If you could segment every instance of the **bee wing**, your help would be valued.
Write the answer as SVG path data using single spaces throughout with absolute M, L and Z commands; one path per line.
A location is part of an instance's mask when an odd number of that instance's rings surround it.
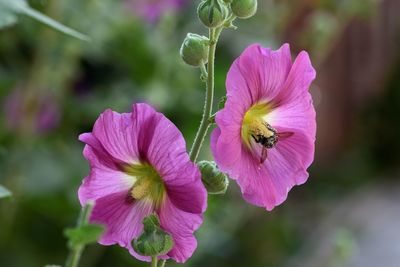
M 262 147 L 260 162 L 261 164 L 264 163 L 267 158 L 268 151 L 266 147 Z
M 277 133 L 278 138 L 282 140 L 283 139 L 285 139 L 290 137 L 295 133 L 293 132 L 280 132 L 282 133 Z

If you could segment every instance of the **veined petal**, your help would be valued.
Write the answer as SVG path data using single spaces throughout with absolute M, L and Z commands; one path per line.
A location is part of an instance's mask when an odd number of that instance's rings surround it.
M 250 152 L 250 151 L 243 153 L 236 170 L 230 175 L 236 175 L 245 199 L 251 203 L 256 205 L 266 207 L 267 210 L 271 210 L 276 206 L 280 204 L 287 198 L 287 194 L 293 186 L 302 184 L 307 180 L 308 176 L 306 169 L 311 163 L 313 159 L 314 145 L 313 141 L 300 132 L 295 132 L 291 137 L 278 142 L 275 148 L 268 150 L 268 159 L 262 164 L 260 164 L 258 155 Z M 293 129 L 280 129 L 284 131 L 293 132 Z
M 122 192 L 111 194 L 103 197 L 96 200 L 95 205 L 89 222 L 101 224 L 106 226 L 106 230 L 99 242 L 101 245 L 109 245 L 118 244 L 123 247 L 130 248 L 132 240 L 140 235 L 143 229 L 142 220 L 153 212 L 154 208 L 150 202 L 142 201 L 132 202 L 132 199 L 127 198 L 129 191 L 122 191 Z
M 275 101 L 281 105 L 287 104 L 300 98 L 306 93 L 308 94 L 309 88 L 312 82 L 316 77 L 316 72 L 311 63 L 310 58 L 307 52 L 302 51 L 297 57 L 290 70 L 283 88 L 277 97 Z
M 203 219 L 201 213 L 199 214 L 188 213 L 178 208 L 171 202 L 169 198 L 166 198 L 159 212 L 160 222 L 162 228 L 169 233 L 170 233 L 173 238 L 174 242 L 174 247 L 167 255 L 172 258 L 179 263 L 183 263 L 189 258 L 190 258 L 197 246 L 197 241 L 193 234 L 197 230 L 201 224 Z
M 290 128 L 301 132 L 306 135 L 315 140 L 316 130 L 316 115 L 311 96 L 308 92 L 304 92 L 302 96 L 296 98 L 291 101 L 280 106 L 278 106 L 271 110 L 264 118 L 265 121 L 267 121 L 276 128 Z
M 80 202 L 83 206 L 88 200 L 95 200 L 102 197 L 112 194 L 120 192 L 129 190 L 133 185 L 135 181 L 135 178 L 130 176 L 125 173 L 115 169 L 109 167 L 102 162 L 104 162 L 94 151 L 92 147 L 86 145 L 83 153 L 85 157 L 90 163 L 90 174 L 84 179 L 82 184 L 79 189 L 78 193 Z
M 286 80 L 292 65 L 289 44 L 284 44 L 278 51 L 273 51 L 268 48 L 262 48 L 259 44 L 255 44 L 248 47 L 233 64 L 228 73 L 226 84 L 228 99 L 231 98 L 237 104 L 243 104 L 236 108 L 248 108 L 261 100 L 268 102 L 278 95 Z
M 110 155 L 122 162 L 129 163 L 136 161 L 138 161 L 138 151 L 136 137 L 137 134 L 132 127 L 132 122 L 130 114 L 126 113 L 124 114 L 120 114 L 109 109 L 100 115 L 94 125 L 92 134 L 98 139 L 101 144 Z

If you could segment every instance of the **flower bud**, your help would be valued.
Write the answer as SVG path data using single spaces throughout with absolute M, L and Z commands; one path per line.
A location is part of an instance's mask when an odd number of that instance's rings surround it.
M 229 184 L 229 181 L 227 175 L 219 171 L 219 170 L 214 162 L 204 161 L 200 161 L 198 165 L 200 169 L 202 177 L 202 181 L 207 190 L 209 194 L 224 194 L 226 191 Z
M 132 243 L 134 250 L 139 254 L 143 256 L 152 256 L 152 257 L 164 255 L 168 253 L 173 247 L 174 243 L 172 237 L 166 232 L 161 229 L 158 217 L 153 214 L 143 219 L 144 230 L 142 234 L 136 239 Z
M 257 0 L 232 0 L 231 7 L 233 14 L 237 16 L 238 18 L 242 19 L 246 19 L 251 17 L 256 13 L 257 9 Z
M 209 28 L 213 28 L 221 26 L 225 21 L 229 15 L 229 11 L 225 3 L 221 2 L 221 0 L 206 0 L 202 2 L 201 2 L 199 6 L 197 11 L 198 15 L 199 18 L 204 25 Z
M 188 33 L 184 40 L 180 50 L 180 54 L 183 60 L 188 64 L 194 66 L 198 66 L 202 63 L 206 64 L 208 61 L 208 50 L 209 40 L 207 37 L 196 34 Z

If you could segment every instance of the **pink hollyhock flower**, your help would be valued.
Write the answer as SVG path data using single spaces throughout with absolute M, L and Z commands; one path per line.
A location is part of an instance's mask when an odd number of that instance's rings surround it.
M 158 215 L 162 229 L 171 234 L 174 241 L 174 247 L 169 253 L 161 258 L 171 258 L 178 262 L 184 262 L 191 256 L 198 244 L 192 233 L 198 229 L 202 221 L 202 214 L 206 208 L 206 191 L 202 183 L 199 170 L 189 159 L 183 137 L 174 124 L 147 104 L 134 104 L 132 113 L 120 114 L 111 110 L 107 110 L 97 119 L 92 132 L 80 135 L 79 139 L 85 143 L 84 155 L 90 164 L 90 173 L 84 180 L 79 189 L 79 198 L 82 205 L 91 200 L 95 200 L 95 204 L 90 220 L 91 222 L 106 225 L 106 231 L 98 242 L 103 245 L 117 244 L 128 249 L 131 254 L 141 260 L 150 261 L 149 257 L 140 256 L 132 249 L 131 242 L 141 234 L 143 229 L 142 222 L 143 218 L 153 213 Z
M 227 76 L 226 86 L 227 90 L 227 100 L 224 108 L 216 114 L 217 128 L 213 131 L 211 139 L 211 148 L 216 161 L 222 171 L 228 173 L 231 178 L 237 180 L 245 200 L 252 204 L 271 210 L 285 200 L 289 191 L 293 186 L 305 183 L 308 177 L 307 169 L 313 161 L 316 130 L 315 112 L 311 96 L 308 91 L 311 82 L 315 79 L 316 73 L 311 64 L 308 54 L 302 51 L 292 64 L 289 45 L 286 44 L 276 51 L 256 45 L 250 45 L 232 65 Z
M 178 10 L 184 6 L 184 0 L 126 0 L 127 6 L 138 15 L 143 18 L 150 22 L 153 22 L 159 19 L 165 12 L 173 10 Z

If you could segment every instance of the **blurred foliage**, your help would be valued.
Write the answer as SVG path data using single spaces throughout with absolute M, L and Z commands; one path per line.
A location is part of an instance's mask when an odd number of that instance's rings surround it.
M 78 134 L 91 130 L 94 121 L 103 110 L 111 108 L 119 112 L 129 112 L 132 103 L 144 101 L 152 104 L 174 122 L 184 134 L 188 144 L 192 142 L 202 112 L 204 87 L 199 78 L 200 74 L 197 69 L 188 67 L 179 59 L 179 48 L 188 31 L 206 35 L 206 30 L 196 21 L 195 6 L 188 3 L 182 11 L 165 13 L 157 22 L 147 22 L 125 8 L 123 1 L 101 0 L 64 0 L 60 1 L 32 0 L 30 4 L 33 8 L 64 24 L 88 34 L 93 42 L 87 43 L 69 37 L 21 16 L 17 25 L 0 30 L 0 97 L 2 104 L 0 123 L 0 182 L 14 193 L 12 201 L 0 201 L 0 265 L 5 267 L 42 266 L 48 263 L 62 264 L 67 256 L 67 241 L 62 234 L 64 228 L 72 226 L 80 210 L 77 198 L 77 188 L 88 171 L 88 165 L 81 155 L 83 147 L 77 140 Z M 199 246 L 193 257 L 185 266 L 283 266 L 287 258 L 299 251 L 316 218 L 324 214 L 324 205 L 373 180 L 376 174 L 396 168 L 400 159 L 399 126 L 398 122 L 400 97 L 399 65 L 385 86 L 387 93 L 384 98 L 376 100 L 359 120 L 352 145 L 342 147 L 342 154 L 328 164 L 316 162 L 311 169 L 311 181 L 299 189 L 294 189 L 286 203 L 270 213 L 247 204 L 241 199 L 238 187 L 232 182 L 226 196 L 210 196 L 204 224 L 198 232 Z M 230 65 L 246 45 L 256 41 L 275 48 L 280 45 L 292 20 L 304 6 L 312 10 L 301 32 L 295 34 L 298 47 L 307 48 L 317 63 L 323 61 L 346 26 L 355 16 L 367 20 L 373 15 L 378 1 L 369 0 L 273 1 L 260 1 L 259 11 L 253 19 L 246 21 L 237 21 L 238 30 L 224 32 L 217 51 L 216 70 L 216 100 L 224 95 L 225 76 Z M 127 251 L 116 246 L 106 248 L 98 245 L 90 245 L 85 253 L 81 266 L 147 266 L 132 258 Z M 345 256 L 351 240 L 345 233 L 338 237 L 338 253 Z M 201 155 L 203 159 L 212 159 L 206 144 Z

